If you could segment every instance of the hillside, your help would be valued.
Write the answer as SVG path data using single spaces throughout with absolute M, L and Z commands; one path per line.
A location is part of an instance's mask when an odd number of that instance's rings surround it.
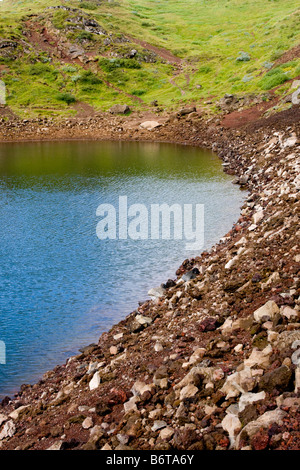
M 154 109 L 157 113 L 191 103 L 201 108 L 202 112 L 211 115 L 229 108 L 224 95 L 234 94 L 236 98 L 230 105 L 230 110 L 261 103 L 270 114 L 290 107 L 291 87 L 295 79 L 300 77 L 299 43 L 300 37 L 300 11 L 298 1 L 234 0 L 202 0 L 170 1 L 166 2 L 139 0 L 101 1 L 95 0 L 75 1 L 60 1 L 3 0 L 0 4 L 0 78 L 6 85 L 6 110 L 1 109 L 4 116 L 16 115 L 22 118 L 92 115 L 107 110 L 114 104 L 126 104 L 137 110 Z

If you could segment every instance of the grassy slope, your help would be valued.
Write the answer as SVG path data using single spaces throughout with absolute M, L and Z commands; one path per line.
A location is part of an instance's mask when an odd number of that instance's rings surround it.
M 80 1 L 24 0 L 3 0 L 0 4 L 0 37 L 5 39 L 12 38 L 20 43 L 20 51 L 18 60 L 0 59 L 0 77 L 7 85 L 7 104 L 21 116 L 47 114 L 74 114 L 73 104 L 68 102 L 74 97 L 79 101 L 90 104 L 96 109 L 107 109 L 114 103 L 129 103 L 136 108 L 149 105 L 155 99 L 162 107 L 175 108 L 180 104 L 191 102 L 202 104 L 208 100 L 214 103 L 226 93 L 262 93 L 276 87 L 276 93 L 284 94 L 289 93 L 291 84 L 287 80 L 300 76 L 300 59 L 296 57 L 277 68 L 276 61 L 286 52 L 300 43 L 300 12 L 298 0 L 181 0 L 121 0 L 114 2 L 91 0 Z M 135 47 L 141 53 L 143 48 L 134 44 L 126 45 L 114 39 L 108 48 L 103 42 L 103 37 L 92 34 L 87 37 L 84 31 L 70 31 L 66 29 L 69 12 L 44 9 L 49 6 L 62 4 L 77 8 L 82 7 L 83 12 L 97 21 L 114 38 L 128 35 L 169 51 L 182 59 L 181 65 L 165 63 L 159 56 L 154 64 L 138 59 L 138 68 L 129 68 L 128 61 L 118 63 L 125 50 Z M 39 50 L 24 35 L 25 21 L 37 21 L 43 25 L 45 19 L 57 28 L 60 36 L 93 51 L 93 56 L 99 59 L 86 65 L 63 62 L 46 51 Z M 86 76 L 87 69 L 93 70 L 94 76 Z M 138 96 L 143 102 L 137 101 L 133 96 Z M 112 52 L 115 62 L 111 64 Z M 31 13 L 39 16 L 30 18 Z M 112 85 L 108 88 L 107 81 Z

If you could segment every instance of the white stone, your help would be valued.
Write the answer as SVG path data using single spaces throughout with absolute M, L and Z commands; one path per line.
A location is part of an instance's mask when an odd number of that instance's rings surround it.
M 264 213 L 263 210 L 260 210 L 256 212 L 253 217 L 253 223 L 257 225 L 263 218 L 264 217 Z
M 300 346 L 300 340 L 295 340 L 291 345 L 291 347 L 294 351 L 294 349 L 298 349 Z
M 142 325 L 150 325 L 152 323 L 152 319 L 149 317 L 148 317 L 138 314 L 135 318 L 137 322 L 141 324 Z
M 219 328 L 223 333 L 228 333 L 232 331 L 233 321 L 232 319 L 228 317 L 225 321 Z
M 169 381 L 167 377 L 163 378 L 159 379 L 161 378 L 155 378 L 154 376 L 153 381 L 153 383 L 158 386 L 162 388 L 165 388 L 165 384 L 168 384 Z
M 195 396 L 198 391 L 199 391 L 197 387 L 192 384 L 186 385 L 188 386 L 183 387 L 180 393 L 180 400 L 182 400 L 186 398 L 189 398 Z
M 254 315 L 254 319 L 258 322 L 260 322 L 261 321 L 263 317 L 267 317 L 269 319 L 273 319 L 276 314 L 280 311 L 278 306 L 277 305 L 274 301 L 271 300 L 267 302 L 262 306 L 255 311 L 253 315 Z
M 298 174 L 295 179 L 294 178 L 293 185 L 294 185 L 296 190 L 300 190 L 300 175 Z M 295 257 L 295 261 L 298 262 L 300 262 L 300 255 L 296 255 Z
M 111 346 L 109 352 L 110 350 L 110 354 L 112 355 L 116 355 L 118 352 L 118 347 L 116 346 Z
M 151 392 L 153 385 L 151 388 L 151 385 L 147 384 L 144 382 L 140 381 L 136 381 L 133 385 L 131 389 L 132 392 L 134 396 L 140 396 L 144 393 L 148 391 Z
M 262 392 L 256 393 L 252 393 L 250 392 L 242 394 L 239 401 L 239 412 L 242 412 L 248 404 L 254 403 L 261 400 L 265 399 L 266 395 L 266 394 L 263 390 Z
M 115 335 L 112 337 L 116 340 L 118 340 L 121 339 L 123 337 L 123 333 L 120 333 Z
M 270 329 L 267 333 L 268 336 L 267 337 L 269 343 L 273 343 L 278 340 L 279 333 L 271 330 Z
M 267 321 L 262 324 L 262 328 L 264 328 L 266 330 L 271 330 L 273 327 L 273 322 L 271 321 Z
M 249 250 L 246 250 L 246 247 L 242 246 L 240 246 L 237 252 L 237 256 L 241 256 L 240 255 L 247 252 Z
M 280 280 L 280 276 L 278 272 L 273 272 L 267 280 L 266 282 L 261 284 L 262 290 L 263 290 L 274 282 L 276 282 Z
M 170 427 L 166 427 L 162 429 L 159 434 L 159 438 L 162 440 L 166 440 L 167 441 L 171 439 L 174 433 L 174 429 Z
M 222 392 L 226 393 L 226 400 L 233 397 L 237 397 L 239 394 L 247 392 L 253 389 L 255 385 L 255 378 L 253 377 L 251 369 L 249 367 L 245 367 L 243 370 L 235 372 L 234 374 L 228 376 L 221 390 Z
M 225 269 L 231 269 L 231 267 L 233 267 L 236 263 L 238 259 L 238 256 L 235 256 L 235 257 L 228 261 L 225 266 Z
M 127 355 L 126 351 L 122 354 L 118 355 L 113 358 L 115 359 L 112 359 L 110 363 L 110 367 L 112 367 L 116 364 L 121 362 L 126 359 Z
M 168 389 L 169 385 L 169 380 L 166 376 L 166 378 L 159 379 L 157 385 L 158 383 L 158 386 L 162 389 Z
M 7 421 L 3 426 L 2 430 L 0 434 L 0 440 L 4 439 L 8 437 L 12 437 L 15 433 L 16 432 L 16 428 L 14 423 L 11 419 L 10 421 Z
M 297 143 L 298 139 L 296 135 L 293 135 L 293 136 L 285 140 L 282 145 L 283 147 L 284 148 L 291 147 L 295 145 Z
M 220 380 L 224 378 L 224 373 L 222 369 L 220 368 L 213 370 L 212 377 L 214 381 L 216 381 Z
M 81 413 L 83 413 L 87 411 L 88 410 L 88 406 L 86 405 L 82 405 L 84 406 L 78 406 L 78 411 Z M 73 409 L 73 408 L 74 407 L 70 408 Z M 75 406 L 74 409 L 76 409 Z
M 87 373 L 90 374 L 94 372 L 98 367 L 98 362 L 90 362 Z
M 19 416 L 20 413 L 24 410 L 29 407 L 29 405 L 23 406 L 21 406 L 9 414 L 9 417 L 15 420 L 17 420 Z
M 177 358 L 178 354 L 176 352 L 175 354 L 171 354 L 169 357 L 169 359 L 173 361 L 174 360 Z
M 123 404 L 124 408 L 125 414 L 130 412 L 131 411 L 137 411 L 137 407 L 136 403 L 137 397 L 135 396 L 133 397 L 131 397 L 128 401 Z
M 284 331 L 278 335 L 278 338 L 275 344 L 279 349 L 282 349 L 290 346 L 296 342 L 294 341 L 300 341 L 300 330 L 292 330 L 290 331 L 286 330 Z
M 232 403 L 232 404 L 228 406 L 226 410 L 226 414 L 232 414 L 238 416 L 239 412 L 238 404 L 236 403 Z
M 162 415 L 163 411 L 162 408 L 157 408 L 155 409 L 150 411 L 149 414 L 149 418 L 154 420 L 158 420 Z
M 213 390 L 214 388 L 214 383 L 212 382 L 208 382 L 207 384 L 206 382 L 205 389 L 209 389 Z
M 119 434 L 121 433 L 117 434 L 117 438 L 120 443 L 120 444 L 125 445 L 127 444 L 129 440 L 129 436 L 128 436 L 125 434 Z
M 300 80 L 295 80 L 292 82 L 291 89 L 296 89 L 300 87 Z
M 295 393 L 298 393 L 300 390 L 300 367 L 298 366 L 295 371 Z
M 100 385 L 101 381 L 101 377 L 99 371 L 96 371 L 94 375 L 90 382 L 89 383 L 89 387 L 91 391 L 95 389 Z
M 299 317 L 299 315 L 297 311 L 289 306 L 285 306 L 281 308 L 281 315 L 286 317 L 289 320 L 294 321 L 292 320 L 297 320 Z
M 93 427 L 90 431 L 90 437 L 101 436 L 102 434 L 103 429 L 105 429 L 105 425 L 104 427 L 103 424 L 106 425 L 108 424 L 103 422 L 101 426 L 97 425 L 93 426 Z
M 146 121 L 142 123 L 141 122 L 140 126 L 142 129 L 151 130 L 155 128 L 159 127 L 162 125 L 159 122 L 155 121 Z
M 230 447 L 233 447 L 235 443 L 235 437 L 237 433 L 241 430 L 242 426 L 242 425 L 239 419 L 235 414 L 229 413 L 228 413 L 222 421 L 221 424 L 223 429 L 228 432 L 230 441 Z
M 161 420 L 156 420 L 158 421 L 154 421 L 154 423 L 152 427 L 151 428 L 152 431 L 155 432 L 161 429 L 166 427 L 167 425 L 167 423 L 165 421 Z
M 62 389 L 62 394 L 65 395 L 69 395 L 71 393 L 75 386 L 75 382 L 72 381 Z
M 217 407 L 216 405 L 211 406 L 209 405 L 205 405 L 204 408 L 205 415 L 211 415 L 216 411 Z
M 58 441 L 51 445 L 47 450 L 52 451 L 56 451 L 61 450 L 62 444 L 63 443 L 60 439 L 60 441 Z
M 245 359 L 244 364 L 248 367 L 252 368 L 250 367 L 258 366 L 263 368 L 267 368 L 270 364 L 270 357 L 272 353 L 272 347 L 273 346 L 269 345 L 267 347 L 262 350 L 260 350 L 256 348 L 253 349 L 248 359 Z
M 194 366 L 188 373 L 179 383 L 175 384 L 174 388 L 175 390 L 180 389 L 181 389 L 187 385 L 192 384 L 194 383 L 195 377 L 199 375 L 204 376 L 206 381 L 211 381 L 212 379 L 212 375 L 214 371 L 214 367 L 208 367 Z
M 163 349 L 163 347 L 161 343 L 160 342 L 156 342 L 154 346 L 154 350 L 157 352 L 162 351 Z
M 89 429 L 93 427 L 93 422 L 91 417 L 87 417 L 82 423 L 82 427 L 85 429 Z
M 107 442 L 101 449 L 101 450 L 105 450 L 110 451 L 112 450 L 112 448 Z
M 292 363 L 298 366 L 299 368 L 300 364 L 300 349 L 298 349 L 292 354 L 291 359 Z
M 235 243 L 236 246 L 243 245 L 245 245 L 247 243 L 247 239 L 244 237 L 243 236 L 240 240 Z
M 189 359 L 189 363 L 192 364 L 196 362 L 203 357 L 206 352 L 206 349 L 204 348 L 197 348 L 194 352 L 190 357 Z
M 152 299 L 156 299 L 162 297 L 165 293 L 166 291 L 167 290 L 160 286 L 158 287 L 153 288 L 148 291 L 148 294 Z

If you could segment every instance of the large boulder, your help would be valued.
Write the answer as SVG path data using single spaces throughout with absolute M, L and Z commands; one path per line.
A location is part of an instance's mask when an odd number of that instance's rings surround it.
M 280 311 L 277 305 L 274 301 L 270 300 L 269 301 L 255 311 L 253 315 L 254 315 L 254 319 L 258 322 L 273 319 L 276 314 Z
M 196 111 L 196 108 L 194 107 L 185 107 L 181 109 L 180 109 L 178 113 L 179 116 L 182 116 L 190 114 Z
M 0 58 L 16 59 L 17 57 L 16 51 L 17 52 L 18 43 L 12 40 L 0 39 Z
M 125 114 L 129 112 L 130 110 L 129 106 L 125 104 L 126 105 L 117 104 L 113 106 L 108 110 L 112 114 Z
M 79 46 L 76 45 L 72 45 L 69 49 L 69 54 L 71 59 L 75 59 L 84 55 L 85 53 L 84 49 Z
M 270 394 L 272 394 L 275 390 L 279 392 L 285 391 L 288 387 L 292 377 L 292 371 L 285 364 L 274 370 L 268 372 L 262 376 L 259 382 L 258 387 L 259 390 L 264 390 Z
M 146 121 L 142 123 L 141 122 L 140 126 L 142 129 L 151 130 L 161 126 L 161 124 L 159 122 L 155 121 Z

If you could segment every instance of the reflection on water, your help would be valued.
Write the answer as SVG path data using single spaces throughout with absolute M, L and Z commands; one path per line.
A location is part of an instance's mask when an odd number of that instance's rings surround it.
M 34 382 L 46 371 L 63 362 L 79 348 L 97 340 L 101 333 L 135 309 L 139 300 L 145 300 L 149 289 L 175 276 L 175 271 L 184 259 L 199 254 L 185 251 L 185 240 L 99 240 L 96 235 L 97 218 L 96 211 L 99 204 L 108 203 L 118 207 L 119 196 L 127 196 L 129 205 L 139 203 L 149 206 L 153 204 L 205 204 L 205 248 L 209 248 L 230 229 L 238 215 L 243 195 L 236 186 L 231 184 L 231 178 L 223 173 L 219 159 L 211 153 L 197 148 L 169 144 L 135 143 L 64 142 L 60 143 L 0 144 L 0 220 L 1 232 L 0 255 L 0 339 L 6 343 L 6 365 L 0 364 L 0 396 L 12 394 L 23 383 Z

